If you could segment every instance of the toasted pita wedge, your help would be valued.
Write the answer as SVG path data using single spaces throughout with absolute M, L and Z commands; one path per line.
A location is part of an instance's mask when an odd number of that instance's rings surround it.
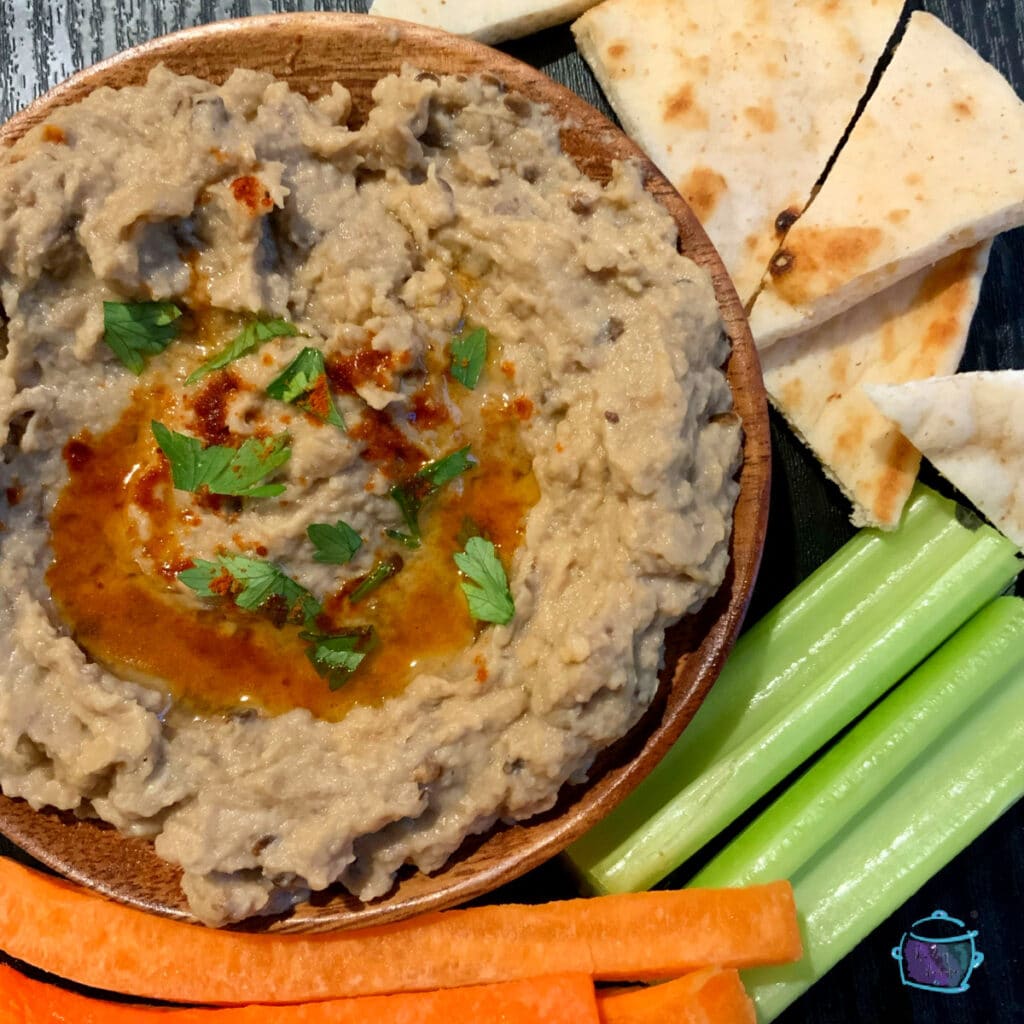
M 991 246 L 985 244 L 955 255 L 872 298 L 817 329 L 778 343 L 761 354 L 764 378 L 771 400 L 855 506 L 852 519 L 857 526 L 896 527 L 916 477 L 921 457 L 887 418 L 879 413 L 861 388 L 869 383 L 901 383 L 955 371 L 963 353 Z
M 889 66 L 821 188 L 805 214 L 790 230 L 751 312 L 751 328 L 761 348 L 814 327 L 903 278 L 967 246 L 1024 222 L 1024 105 L 1006 80 L 955 34 L 930 15 L 915 12 Z
M 572 26 L 580 49 L 625 128 L 690 203 L 722 257 L 744 302 L 752 296 L 780 239 L 776 224 L 783 230 L 802 211 L 849 123 L 901 14 L 901 0 L 651 0 L 605 0 Z
M 1024 371 L 1000 371 L 959 374 L 899 385 L 872 386 L 865 389 L 879 409 L 891 419 L 938 471 L 968 497 L 987 518 L 1019 547 L 1024 546 Z
M 410 21 L 443 29 L 456 34 L 468 36 L 486 43 L 494 43 L 523 36 L 575 18 L 599 0 L 375 0 L 368 13 L 379 16 Z

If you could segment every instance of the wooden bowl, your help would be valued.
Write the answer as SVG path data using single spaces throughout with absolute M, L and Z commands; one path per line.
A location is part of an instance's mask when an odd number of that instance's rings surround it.
M 766 400 L 757 359 L 743 310 L 722 262 L 687 204 L 630 140 L 583 100 L 531 67 L 483 45 L 410 24 L 347 14 L 288 14 L 221 22 L 159 38 L 79 73 L 46 94 L 0 128 L 0 143 L 10 145 L 57 107 L 74 102 L 100 86 L 141 84 L 155 64 L 221 83 L 236 66 L 271 71 L 307 95 L 316 96 L 338 80 L 352 91 L 356 113 L 369 109 L 372 84 L 407 61 L 434 72 L 496 75 L 511 89 L 548 105 L 563 122 L 562 146 L 587 176 L 605 182 L 613 160 L 636 160 L 642 165 L 647 190 L 658 198 L 679 224 L 682 251 L 711 272 L 724 322 L 734 345 L 728 375 L 745 432 L 744 455 L 728 576 L 721 589 L 700 614 L 669 630 L 660 696 L 635 730 L 600 758 L 589 785 L 566 788 L 554 810 L 541 817 L 469 840 L 443 869 L 430 876 L 407 870 L 388 896 L 365 905 L 336 888 L 318 895 L 286 917 L 249 925 L 281 931 L 309 931 L 374 924 L 456 904 L 498 887 L 555 855 L 632 791 L 680 734 L 712 684 L 740 628 L 759 565 L 767 523 L 770 471 L 770 452 Z M 0 797 L 0 831 L 37 859 L 73 880 L 121 901 L 158 914 L 192 921 L 179 886 L 180 870 L 157 858 L 149 842 L 124 837 L 110 827 L 51 812 L 34 812 L 22 801 Z

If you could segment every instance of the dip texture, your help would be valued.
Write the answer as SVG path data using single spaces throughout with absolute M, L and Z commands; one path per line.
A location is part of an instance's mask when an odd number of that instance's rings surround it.
M 468 835 L 549 809 L 564 782 L 584 780 L 597 753 L 634 725 L 655 694 L 666 626 L 701 605 L 725 576 L 740 437 L 722 367 L 728 352 L 709 278 L 676 250 L 676 227 L 629 166 L 617 166 L 607 187 L 588 181 L 560 151 L 558 123 L 493 80 L 442 78 L 408 69 L 377 84 L 366 123 L 349 128 L 350 96 L 341 86 L 312 103 L 269 75 L 237 70 L 222 87 L 157 68 L 144 87 L 97 91 L 0 154 L 0 294 L 5 322 L 0 380 L 0 631 L 0 790 L 33 804 L 98 816 L 130 834 L 152 837 L 159 855 L 184 868 L 183 888 L 196 917 L 212 925 L 279 911 L 338 880 L 364 901 L 386 894 L 403 864 L 437 870 Z M 208 450 L 280 443 L 291 453 L 259 482 L 279 492 L 253 498 L 185 487 L 157 442 L 155 422 Z M 144 351 L 137 376 L 117 356 L 105 331 L 105 303 L 159 302 L 173 303 L 174 338 Z M 514 612 L 507 623 L 473 618 L 454 558 L 480 534 L 506 570 Z M 238 577 L 212 574 L 205 593 L 186 582 L 198 567 L 239 556 L 286 576 L 297 591 L 247 607 Z M 312 658 L 311 637 L 357 631 L 362 659 L 348 678 L 328 677 Z M 345 522 L 362 542 L 348 560 L 319 558 L 307 528 Z M 451 342 L 482 330 L 487 354 L 474 387 L 458 380 Z M 466 468 L 426 495 L 424 468 L 467 448 Z M 312 348 L 322 370 L 288 393 L 275 386 Z M 249 330 L 254 344 L 222 367 L 195 372 Z M 422 496 L 417 539 L 395 493 Z

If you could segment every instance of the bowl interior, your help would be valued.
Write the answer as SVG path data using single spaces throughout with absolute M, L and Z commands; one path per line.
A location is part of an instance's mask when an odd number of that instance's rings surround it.
M 155 64 L 220 82 L 237 66 L 270 71 L 309 96 L 320 95 L 338 80 L 351 90 L 357 117 L 369 108 L 372 84 L 407 61 L 432 72 L 495 75 L 510 89 L 547 104 L 563 121 L 562 146 L 585 174 L 598 181 L 607 180 L 613 160 L 638 160 L 646 185 L 679 223 L 681 250 L 711 273 L 726 329 L 734 345 L 727 372 L 744 430 L 744 454 L 727 581 L 701 612 L 669 630 L 659 698 L 634 731 L 603 755 L 591 774 L 591 784 L 566 789 L 554 809 L 541 817 L 470 840 L 442 870 L 430 876 L 408 871 L 387 896 L 368 905 L 332 888 L 286 917 L 257 925 L 279 931 L 304 931 L 374 924 L 458 903 L 504 884 L 558 852 L 616 804 L 643 778 L 682 731 L 714 680 L 738 632 L 759 565 L 767 521 L 770 447 L 766 403 L 758 362 L 743 311 L 723 265 L 687 204 L 623 134 L 588 104 L 531 67 L 484 46 L 421 27 L 356 15 L 294 14 L 217 23 L 159 39 L 82 72 L 51 91 L 0 128 L 0 143 L 11 144 L 58 106 L 72 102 L 98 87 L 141 83 Z M 149 843 L 125 837 L 109 827 L 52 812 L 35 812 L 22 801 L 0 796 L 0 831 L 39 860 L 72 879 L 129 904 L 167 916 L 191 920 L 179 887 L 180 871 L 157 858 Z

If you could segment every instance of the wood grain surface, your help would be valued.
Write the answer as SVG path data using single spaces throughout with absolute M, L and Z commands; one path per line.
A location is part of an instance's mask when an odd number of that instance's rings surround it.
M 918 893 L 780 1019 L 780 1024 L 849 1024 L 866 1020 L 907 1024 L 1016 1024 L 1024 1021 L 1024 944 L 1019 917 L 1024 906 L 1024 808 L 1016 807 Z M 173 29 L 233 15 L 295 9 L 366 10 L 363 0 L 297 3 L 285 0 L 0 0 L 0 121 L 71 72 L 131 44 Z M 773 420 L 773 491 L 768 543 L 751 616 L 766 609 L 852 535 L 845 504 L 810 455 L 778 420 Z M 889 951 L 914 920 L 926 916 L 939 907 L 979 929 L 978 944 L 987 960 L 972 977 L 970 992 L 951 997 L 902 987 Z M 1024 232 L 1017 231 L 997 239 L 962 369 L 1024 368 Z M 1001 71 L 1024 97 L 1024 0 L 927 0 L 908 4 L 908 9 L 928 9 L 952 26 Z M 562 26 L 503 47 L 562 82 L 607 114 L 609 110 L 591 74 L 576 52 L 569 30 Z M 534 901 L 573 894 L 573 883 L 556 859 L 494 895 L 499 899 Z M 0 853 L 14 853 L 0 841 Z M 711 8 L 723 0 L 706 0 Z

